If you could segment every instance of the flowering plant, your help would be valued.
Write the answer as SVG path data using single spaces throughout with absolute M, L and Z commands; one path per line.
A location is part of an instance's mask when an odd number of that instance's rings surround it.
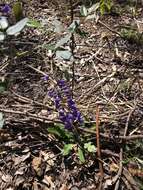
M 7 36 L 11 36 L 16 35 L 23 30 L 23 29 L 27 23 L 28 22 L 28 18 L 24 18 L 19 21 L 15 24 L 11 26 L 9 26 L 9 23 L 6 16 L 0 16 L 0 41 L 3 41 Z M 8 14 L 9 14 L 11 10 L 10 6 L 7 3 L 6 5 L 2 7 L 1 11 L 3 12 L 1 13 Z
M 11 12 L 11 7 L 7 4 L 5 4 L 1 9 L 2 12 L 7 14 Z
M 58 89 L 53 89 L 48 92 L 48 95 L 53 99 L 55 107 L 58 112 L 59 116 L 59 119 L 63 122 L 66 129 L 70 130 L 74 127 L 75 123 L 79 125 L 81 125 L 83 122 L 83 118 L 74 101 L 71 95 L 70 88 L 67 86 L 65 81 L 63 80 L 59 80 L 57 83 Z

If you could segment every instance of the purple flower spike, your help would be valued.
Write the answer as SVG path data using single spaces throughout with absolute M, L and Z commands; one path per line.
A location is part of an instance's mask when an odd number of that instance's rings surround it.
M 63 80 L 59 80 L 57 83 L 60 88 L 61 88 L 65 86 L 65 81 Z
M 59 96 L 58 95 L 55 99 L 55 105 L 56 109 L 59 109 L 60 107 L 60 102 L 61 100 Z
M 73 123 L 74 119 L 72 114 L 71 113 L 67 113 L 66 117 L 66 121 L 69 123 Z
M 57 96 L 57 94 L 54 89 L 52 89 L 48 92 L 48 96 L 51 98 L 56 98 Z
M 68 122 L 69 123 L 65 123 L 65 127 L 67 130 L 71 130 L 72 128 L 72 124 Z
M 72 109 L 76 108 L 75 103 L 71 98 L 68 100 L 68 105 L 70 109 Z
M 65 112 L 64 109 L 60 109 L 59 112 L 59 119 L 64 123 L 66 120 Z
M 83 119 L 80 112 L 78 110 L 77 115 L 77 120 L 81 125 L 83 123 Z
M 46 75 L 43 77 L 41 78 L 45 81 L 48 81 L 49 80 L 49 76 L 47 75 Z
M 10 6 L 7 4 L 3 7 L 2 8 L 2 12 L 8 14 L 11 10 Z
M 60 121 L 64 124 L 64 127 L 68 130 L 72 130 L 73 126 L 77 123 L 78 125 L 82 125 L 84 121 L 82 116 L 76 105 L 76 104 L 71 95 L 70 88 L 66 85 L 66 81 L 64 80 L 59 80 L 57 83 L 58 88 L 54 88 L 49 91 L 48 94 L 51 99 L 52 97 L 52 100 L 54 103 L 56 110 L 57 110 Z M 66 101 L 66 106 L 65 103 L 65 99 Z M 47 76 L 44 77 L 47 78 Z M 65 104 L 65 109 L 64 107 Z

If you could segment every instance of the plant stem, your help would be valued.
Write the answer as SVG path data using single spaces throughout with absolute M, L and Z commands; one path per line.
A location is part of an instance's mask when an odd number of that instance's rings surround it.
M 71 36 L 71 42 L 70 47 L 73 58 L 72 69 L 72 96 L 73 98 L 73 94 L 75 82 L 75 63 L 74 56 L 75 42 L 74 33 L 72 33 Z M 73 0 L 69 0 L 70 4 L 70 11 L 71 23 L 73 23 L 74 17 L 73 4 Z
M 96 136 L 97 150 L 97 155 L 100 160 L 101 160 L 101 152 L 100 143 L 100 139 L 99 124 L 99 107 L 97 104 L 96 109 Z M 101 162 L 99 162 L 99 168 L 101 177 L 103 180 L 104 175 L 103 166 Z

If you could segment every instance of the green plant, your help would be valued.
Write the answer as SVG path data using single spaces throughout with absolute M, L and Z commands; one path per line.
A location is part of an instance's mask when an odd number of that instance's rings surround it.
M 1 79 L 0 80 L 0 94 L 1 94 L 5 91 L 6 91 L 8 86 L 8 82 L 3 78 Z
M 110 0 L 100 0 L 100 12 L 102 15 L 106 12 L 110 12 L 111 10 L 112 5 L 112 1 Z
M 72 152 L 70 151 L 75 151 L 76 154 L 81 162 L 82 163 L 86 162 L 85 153 L 89 154 L 97 152 L 96 151 L 96 147 L 90 142 L 83 142 L 83 147 L 81 147 L 77 144 L 76 143 L 74 144 L 65 144 L 63 149 L 62 152 L 64 156 L 66 156 L 70 154 Z
M 136 29 L 129 27 L 128 28 L 124 28 L 120 30 L 122 31 L 120 33 L 123 39 L 127 40 L 129 43 L 134 44 L 142 45 L 143 43 L 143 34 L 138 32 Z
M 90 7 L 88 7 L 88 8 L 84 5 L 81 6 L 80 12 L 82 16 L 87 17 L 86 20 L 95 18 L 97 17 L 97 13 L 100 12 L 102 16 L 103 15 L 106 13 L 110 13 L 111 11 L 111 7 L 112 9 L 113 4 L 112 0 L 100 0 L 100 1 L 94 4 Z
M 3 113 L 1 111 L 0 113 L 0 129 L 3 127 L 4 123 Z
M 17 7 L 17 9 L 15 9 L 15 5 L 17 4 L 13 4 L 14 9 L 14 13 L 16 20 L 19 20 L 17 23 L 11 26 L 10 26 L 6 16 L 0 16 L 0 41 L 6 40 L 5 39 L 9 36 L 14 36 L 21 32 L 26 25 L 28 21 L 28 18 L 24 18 L 20 20 L 18 18 L 19 18 L 17 12 L 20 8 L 21 7 Z M 10 6 L 9 5 L 5 5 L 2 10 L 3 10 L 4 13 L 9 14 L 11 10 Z M 21 11 L 20 9 L 19 13 Z
M 26 26 L 35 27 L 33 28 L 41 27 L 40 23 L 33 19 L 25 18 L 23 18 L 22 10 L 22 6 L 20 2 L 15 2 L 17 3 L 13 3 L 13 7 L 11 8 L 7 3 L 2 9 L 3 13 L 8 14 L 10 14 L 12 10 L 16 21 L 16 23 L 11 26 L 8 21 L 7 17 L 5 16 L 0 16 L 0 41 L 4 41 L 6 39 L 10 37 L 17 36 L 24 28 Z

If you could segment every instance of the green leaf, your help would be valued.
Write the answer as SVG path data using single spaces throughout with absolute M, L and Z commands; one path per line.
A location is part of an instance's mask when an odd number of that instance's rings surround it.
M 134 159 L 138 161 L 140 165 L 141 164 L 143 167 L 143 160 L 139 159 L 138 157 L 134 157 Z
M 72 33 L 74 33 L 79 26 L 80 25 L 80 21 L 78 20 L 74 20 L 68 28 L 68 30 Z
M 54 32 L 59 33 L 61 33 L 64 29 L 62 22 L 58 21 L 60 20 L 55 19 L 53 22 L 54 30 Z
M 0 129 L 3 127 L 4 123 L 3 113 L 1 111 L 0 113 Z
M 51 44 L 47 44 L 43 46 L 45 48 L 49 50 L 55 51 L 53 50 L 57 49 L 54 47 L 56 46 Z
M 82 16 L 87 16 L 88 15 L 88 11 L 86 7 L 83 5 L 82 7 L 81 5 L 80 12 Z
M 56 49 L 61 46 L 62 46 L 67 43 L 70 39 L 71 38 L 71 34 L 67 34 L 64 38 L 62 38 L 56 43 L 55 47 Z
M 84 144 L 84 148 L 88 150 L 88 152 L 96 152 L 96 147 L 95 146 L 90 143 L 92 142 L 89 142 Z
M 79 28 L 77 28 L 76 31 L 76 33 L 80 35 L 82 37 L 86 37 L 88 33 L 83 30 L 82 30 Z
M 95 13 L 100 7 L 100 3 L 99 2 L 94 4 L 88 9 L 89 14 L 90 13 L 94 13 L 93 12 Z
M 74 144 L 65 144 L 63 149 L 62 153 L 64 156 L 68 155 L 73 148 Z
M 3 31 L 9 26 L 9 24 L 7 18 L 4 16 L 0 16 L 0 30 Z
M 17 2 L 13 3 L 13 9 L 12 7 L 13 11 L 16 21 L 20 21 L 18 20 L 22 19 L 23 15 L 22 3 L 20 2 Z
M 14 25 L 10 27 L 6 30 L 6 33 L 9 35 L 15 35 L 19 33 L 21 30 L 22 32 L 23 27 L 24 28 L 28 21 L 28 18 L 25 18 L 21 20 Z
M 5 38 L 5 34 L 2 32 L 0 32 L 0 41 L 3 41 Z
M 95 14 L 91 14 L 93 15 L 88 15 L 85 20 L 89 20 L 94 19 L 97 23 L 98 18 L 99 20 L 99 15 Z
M 48 127 L 47 129 L 49 133 L 56 135 L 61 138 L 65 140 L 72 139 L 73 135 L 72 137 L 72 133 L 68 132 L 64 129 L 64 126 L 59 124 L 60 125 L 55 125 L 51 127 Z
M 7 86 L 7 82 L 5 81 L 0 81 L 0 94 L 4 92 L 5 90 L 6 92 Z
M 78 147 L 78 153 L 77 153 L 79 158 L 82 163 L 86 162 L 85 161 L 84 155 L 82 149 Z
M 41 28 L 42 27 L 41 23 L 34 19 L 29 19 L 26 25 L 33 28 Z
M 106 8 L 105 4 L 103 2 L 100 6 L 100 11 L 101 15 L 104 15 Z
M 107 0 L 107 1 L 106 5 L 109 12 L 110 12 L 113 5 L 112 2 L 112 0 Z
M 73 56 L 72 57 L 72 53 L 68 50 L 62 50 L 64 51 L 60 50 L 57 50 L 56 53 L 56 57 L 60 59 L 67 60 L 67 61 L 71 60 Z

